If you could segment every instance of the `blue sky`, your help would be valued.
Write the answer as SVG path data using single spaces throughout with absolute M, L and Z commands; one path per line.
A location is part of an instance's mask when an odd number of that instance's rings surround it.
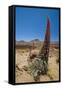
M 42 9 L 36 8 L 25 8 L 23 7 L 19 8 L 21 7 L 16 7 L 16 39 L 17 41 L 22 40 L 29 41 L 35 39 L 40 39 L 42 42 L 44 39 L 46 30 L 47 20 L 47 15 L 49 17 L 50 21 L 50 34 L 51 38 L 50 36 L 51 41 L 59 41 L 59 10 L 57 9 L 47 9 L 43 8 L 45 9 L 41 8 Z

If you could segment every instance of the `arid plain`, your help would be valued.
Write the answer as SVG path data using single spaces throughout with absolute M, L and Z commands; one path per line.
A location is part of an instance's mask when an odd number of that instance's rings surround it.
M 28 69 L 26 68 L 30 65 L 28 65 L 28 60 L 30 52 L 30 48 L 28 44 L 28 46 L 23 45 L 25 46 L 21 45 L 17 46 L 16 44 L 16 73 L 15 71 L 16 79 L 16 83 L 24 83 L 31 82 L 35 82 L 35 81 L 32 75 L 30 75 Z M 40 82 L 53 81 L 58 81 L 59 79 L 59 46 L 56 44 L 51 44 L 50 47 L 49 51 L 48 64 L 48 70 L 47 75 L 40 75 Z M 35 48 L 36 49 L 31 50 L 32 55 L 33 53 L 38 54 L 40 50 L 40 49 L 43 44 L 41 42 L 39 49 L 37 45 Z

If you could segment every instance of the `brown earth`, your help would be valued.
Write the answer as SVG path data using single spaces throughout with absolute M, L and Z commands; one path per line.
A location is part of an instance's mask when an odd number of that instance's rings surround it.
M 35 82 L 33 76 L 29 74 L 28 70 L 27 72 L 28 61 L 27 60 L 29 56 L 29 49 L 28 48 L 24 49 L 26 48 L 23 49 L 20 48 L 16 49 L 16 83 L 22 83 L 31 82 Z M 59 59 L 58 55 L 59 57 L 59 49 L 58 48 L 50 47 L 49 57 L 48 64 L 48 71 L 47 75 L 40 75 L 40 82 L 47 81 L 54 81 L 59 80 L 59 63 L 57 63 L 58 58 Z M 37 49 L 32 50 L 32 53 L 38 53 L 39 51 L 39 49 L 35 48 Z

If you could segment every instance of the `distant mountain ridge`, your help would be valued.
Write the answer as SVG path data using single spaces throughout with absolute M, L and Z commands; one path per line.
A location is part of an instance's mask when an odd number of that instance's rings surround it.
M 40 41 L 39 39 L 34 39 L 30 41 L 19 40 L 21 41 L 16 41 L 16 47 L 32 47 L 34 41 L 35 47 L 39 47 L 42 45 L 43 45 L 44 41 Z M 57 41 L 53 41 L 49 43 L 52 45 L 56 45 L 59 46 L 59 42 Z
M 16 41 L 16 46 L 28 46 L 26 45 L 31 46 L 32 46 L 33 42 L 35 43 L 35 46 L 37 46 L 41 44 L 41 41 L 38 39 L 34 39 L 30 41 L 19 40 L 21 41 Z
M 33 39 L 35 40 L 31 40 L 30 42 L 42 42 L 38 39 Z
M 19 40 L 21 41 L 16 41 L 16 44 L 22 44 L 31 43 L 35 42 L 33 43 L 43 43 L 45 41 L 41 41 L 38 39 L 34 39 L 30 41 Z M 59 41 L 52 41 L 49 43 L 54 44 L 59 44 Z

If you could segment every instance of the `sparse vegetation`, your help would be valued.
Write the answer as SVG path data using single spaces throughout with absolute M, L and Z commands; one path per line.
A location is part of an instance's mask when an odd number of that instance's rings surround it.
M 59 63 L 59 58 L 58 59 L 57 57 L 56 62 Z
M 59 59 L 57 57 L 59 53 L 58 50 L 52 50 L 52 47 L 49 48 L 51 48 L 49 56 L 48 67 L 47 73 L 44 75 L 45 74 L 41 75 L 40 76 L 41 70 L 38 71 L 40 72 L 36 71 L 35 72 L 35 68 L 34 71 L 33 68 L 37 67 L 35 66 L 37 65 L 36 62 L 34 67 L 33 63 L 31 66 L 31 62 L 29 66 L 27 59 L 29 55 L 29 49 L 27 48 L 28 49 L 23 49 L 19 48 L 21 49 L 16 49 L 16 70 L 17 68 L 16 73 L 16 82 L 35 82 L 44 81 L 48 81 L 59 80 L 59 71 L 58 67 L 59 69 L 59 64 L 55 63 L 57 62 L 55 61 Z M 35 51 L 37 54 L 39 51 L 39 49 L 37 48 L 35 48 L 33 52 Z M 33 77 L 33 74 L 31 73 L 36 72 L 34 75 Z M 36 57 L 35 55 L 34 59 Z M 33 71 L 31 72 L 32 69 Z
M 48 69 L 47 76 L 51 79 L 49 80 L 53 80 L 53 76 L 52 78 L 53 74 L 50 69 L 49 71 Z

